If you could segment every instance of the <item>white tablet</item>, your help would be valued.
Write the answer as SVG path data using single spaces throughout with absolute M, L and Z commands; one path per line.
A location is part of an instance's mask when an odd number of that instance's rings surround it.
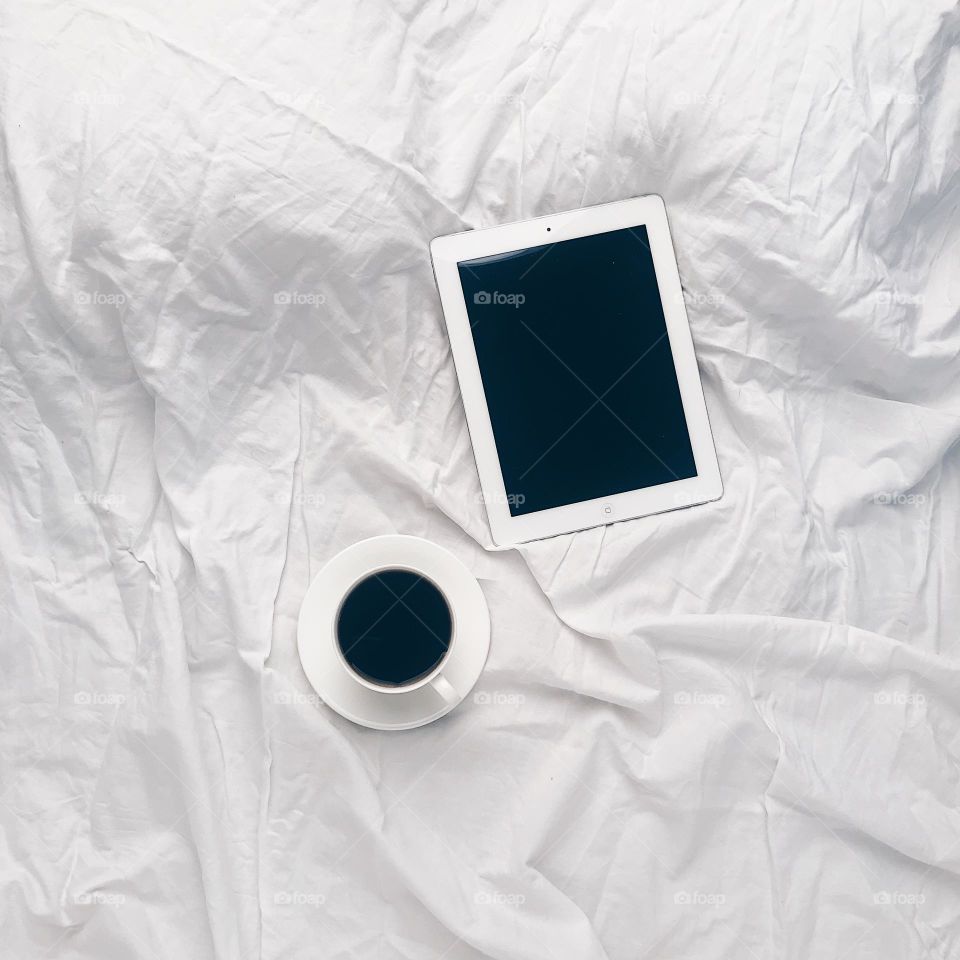
M 719 499 L 722 485 L 663 201 L 659 196 L 648 196 L 435 239 L 430 248 L 493 539 L 497 545 L 509 545 Z

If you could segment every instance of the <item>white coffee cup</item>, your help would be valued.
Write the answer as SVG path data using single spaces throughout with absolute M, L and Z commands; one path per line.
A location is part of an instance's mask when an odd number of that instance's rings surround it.
M 403 729 L 420 726 L 444 715 L 464 700 L 480 676 L 489 650 L 490 629 L 488 608 L 480 586 L 465 565 L 449 551 L 421 538 L 399 535 L 388 535 L 357 542 L 332 558 L 315 577 L 302 604 L 298 626 L 298 648 L 306 677 L 324 702 L 344 717 L 362 725 L 379 729 Z M 345 605 L 358 586 L 385 572 L 405 572 L 427 581 L 442 597 L 449 611 L 450 627 L 446 653 L 424 673 L 407 682 L 385 682 L 377 673 L 367 675 L 343 654 L 338 628 Z
M 443 673 L 443 668 L 450 658 L 457 642 L 457 617 L 442 589 L 419 569 L 391 565 L 370 571 L 348 589 L 340 604 L 335 624 L 337 648 L 345 667 L 357 681 L 375 692 L 391 695 L 405 694 L 429 685 L 443 700 L 454 705 L 463 698 Z M 388 682 L 364 672 L 354 655 L 355 647 L 365 645 L 353 636 L 344 636 L 344 608 L 351 604 L 362 609 L 358 614 L 361 620 L 356 629 L 384 635 L 389 654 L 399 661 L 404 659 L 404 644 L 420 645 L 420 637 L 410 638 L 411 631 L 424 636 L 423 647 L 443 646 L 443 652 L 427 670 L 420 669 L 425 665 L 413 662 L 406 665 L 405 675 Z M 405 593 L 402 583 L 392 590 L 388 587 L 377 591 L 391 607 L 386 611 L 376 605 L 359 599 L 360 591 L 376 589 L 370 585 L 384 582 L 391 578 L 406 578 L 413 583 Z M 430 610 L 442 604 L 444 621 L 436 624 L 430 621 Z M 426 602 L 416 609 L 411 594 L 418 596 L 426 593 Z

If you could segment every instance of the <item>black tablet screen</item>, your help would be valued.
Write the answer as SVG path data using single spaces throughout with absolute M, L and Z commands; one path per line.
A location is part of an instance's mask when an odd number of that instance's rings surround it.
M 646 228 L 639 226 L 461 262 L 458 267 L 511 514 L 516 516 L 697 476 Z

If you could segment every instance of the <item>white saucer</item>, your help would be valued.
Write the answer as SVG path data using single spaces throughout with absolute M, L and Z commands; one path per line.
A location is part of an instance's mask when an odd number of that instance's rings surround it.
M 459 704 L 471 690 L 481 674 L 489 651 L 490 633 L 489 611 L 480 585 L 464 564 L 447 550 L 421 538 L 399 535 L 373 537 L 352 545 L 331 559 L 314 578 L 303 601 L 298 622 L 298 650 L 305 674 L 319 697 L 338 714 L 362 726 L 383 730 L 399 730 L 419 727 L 443 716 Z M 359 581 L 383 569 L 404 569 L 420 574 L 433 582 L 446 597 L 452 617 L 452 637 L 447 655 L 431 674 L 409 687 L 392 690 L 377 687 L 358 677 L 347 665 L 340 653 L 335 634 L 336 621 L 343 598 Z

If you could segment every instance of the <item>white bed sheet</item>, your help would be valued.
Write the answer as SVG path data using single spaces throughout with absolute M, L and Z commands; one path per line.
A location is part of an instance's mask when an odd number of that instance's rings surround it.
M 631 958 L 943 958 L 960 956 L 960 665 L 957 646 L 960 387 L 959 9 L 945 1 L 846 4 L 551 2 L 472 4 L 191 4 L 122 2 L 7 5 L 0 33 L 2 96 L 0 411 L 2 718 L 0 725 L 0 920 L 4 956 L 20 958 Z M 715 505 L 493 552 L 426 250 L 431 236 L 654 191 L 667 201 L 727 494 Z M 439 724 L 397 736 L 361 730 L 318 705 L 299 668 L 293 632 L 309 577 L 336 551 L 365 536 L 396 531 L 428 537 L 454 551 L 480 576 L 494 619 L 491 659 L 474 698 Z

